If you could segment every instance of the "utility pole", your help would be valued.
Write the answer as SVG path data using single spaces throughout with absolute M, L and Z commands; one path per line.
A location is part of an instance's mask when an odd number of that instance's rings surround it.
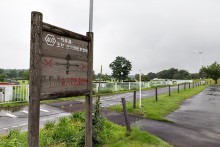
M 89 32 L 92 32 L 93 30 L 93 0 L 90 0 L 90 4 L 89 17 Z
M 140 95 L 139 100 L 139 108 L 141 108 L 141 71 L 140 69 L 139 78 L 139 88 L 140 92 L 139 97 Z
M 200 65 L 199 68 L 203 67 L 202 66 L 202 55 L 203 51 L 194 51 L 199 54 L 199 59 L 200 57 L 199 61 Z

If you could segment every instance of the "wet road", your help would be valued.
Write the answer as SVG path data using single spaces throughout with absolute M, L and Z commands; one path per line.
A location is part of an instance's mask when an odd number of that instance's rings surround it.
M 180 109 L 171 114 L 166 117 L 167 119 L 172 121 L 178 124 L 204 130 L 213 132 L 218 133 L 220 134 L 220 86 L 211 86 L 207 88 L 204 91 L 193 97 L 183 102 Z M 220 140 L 220 136 L 219 137 Z
M 183 147 L 220 147 L 220 90 L 220 86 L 209 86 L 202 92 L 187 100 L 183 102 L 180 109 L 172 113 L 165 118 L 176 123 L 158 121 L 146 119 L 141 118 L 133 116 L 129 116 L 129 120 L 131 121 L 134 126 L 138 126 L 142 130 L 147 131 L 151 133 L 168 142 L 174 146 Z M 116 123 L 119 124 L 125 125 L 124 121 L 124 117 L 122 113 L 110 112 L 106 113 L 107 118 Z
M 7 133 L 10 130 L 14 129 L 18 129 L 22 131 L 27 131 L 28 125 L 28 108 L 26 107 L 24 107 L 19 110 L 14 111 L 16 112 L 6 111 L 4 110 L 0 111 L 0 133 L 3 134 Z M 50 106 L 43 104 L 40 107 L 40 127 L 44 125 L 46 122 L 51 121 L 56 121 L 58 118 L 70 115 L 71 114 L 63 111 L 63 110 Z
M 0 111 L 0 133 L 3 134 L 7 132 L 12 129 L 19 129 L 22 131 L 26 131 L 28 127 L 28 110 L 27 106 L 17 110 L 13 112 L 9 111 Z M 61 102 L 49 105 L 41 104 L 40 115 L 40 124 L 42 127 L 44 123 L 50 121 L 56 120 L 60 117 L 61 117 L 69 115 L 71 114 L 67 112 L 60 109 L 63 105 L 66 108 L 65 106 L 72 105 L 75 107 L 78 107 L 77 104 L 81 105 L 80 102 L 76 103 L 76 101 L 70 101 L 66 102 Z M 133 99 L 133 93 L 126 93 L 124 94 L 120 94 L 108 96 L 105 96 L 101 97 L 101 103 L 102 101 L 101 107 L 108 107 L 112 105 L 122 104 L 121 103 L 121 98 L 124 97 L 126 98 L 126 101 L 132 101 Z M 153 89 L 154 90 L 142 91 L 142 98 L 146 98 L 155 95 L 155 90 Z M 164 93 L 168 93 L 168 87 L 164 87 L 166 88 L 158 88 L 158 94 Z M 177 85 L 176 87 L 171 87 L 171 91 L 177 89 Z M 137 101 L 139 98 L 139 92 L 137 92 Z M 79 110 L 80 108 L 81 106 L 79 106 Z M 183 88 L 183 87 L 184 86 L 180 87 Z
M 176 123 L 163 122 L 139 118 L 133 117 L 133 123 L 142 129 L 147 131 L 153 134 L 170 143 L 175 146 L 200 147 L 219 147 L 220 145 L 220 107 L 220 86 L 210 86 L 202 92 L 195 96 L 183 102 L 180 109 L 167 116 L 166 118 Z M 12 129 L 16 129 L 27 130 L 27 118 L 28 114 L 27 107 L 21 109 L 14 112 L 6 111 L 0 111 L 0 133 L 5 133 Z M 45 122 L 50 121 L 56 120 L 60 117 L 70 115 L 70 113 L 64 111 L 58 108 L 64 105 L 68 105 L 73 102 L 61 102 L 50 106 L 46 105 L 41 105 L 40 125 L 43 126 Z M 125 97 L 127 101 L 133 101 L 133 93 L 127 93 L 125 94 L 119 94 L 110 96 L 106 96 L 101 98 L 102 103 L 102 107 L 108 107 L 117 104 L 121 104 L 121 98 Z M 124 122 L 122 113 L 109 112 L 114 114 L 107 114 L 108 117 L 119 122 Z M 154 96 L 156 90 L 152 89 L 154 90 L 142 91 L 142 98 L 146 97 Z M 158 89 L 158 94 L 164 93 L 168 93 L 168 87 Z M 172 87 L 171 90 L 176 90 L 178 87 Z M 137 92 L 137 101 L 139 97 L 139 92 Z M 78 103 L 79 107 L 81 107 L 79 101 Z M 121 119 L 123 121 L 118 121 Z

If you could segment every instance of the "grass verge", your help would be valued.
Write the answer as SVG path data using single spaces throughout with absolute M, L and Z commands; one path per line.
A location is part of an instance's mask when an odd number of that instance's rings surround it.
M 198 87 L 184 90 L 180 90 L 180 94 L 176 91 L 172 92 L 170 97 L 168 94 L 162 94 L 158 96 L 158 101 L 155 100 L 155 97 L 153 97 L 142 99 L 142 107 L 140 108 L 133 108 L 133 103 L 131 102 L 126 103 L 127 107 L 128 113 L 138 115 L 142 115 L 143 117 L 155 120 L 165 121 L 169 121 L 164 117 L 167 115 L 172 112 L 173 112 L 178 109 L 179 109 L 180 105 L 184 100 L 189 98 L 199 93 L 204 90 L 207 86 L 202 86 Z M 122 112 L 122 106 L 120 105 L 116 105 L 118 106 L 114 106 L 110 107 L 111 110 L 119 112 Z M 137 106 L 139 106 L 139 102 L 138 101 Z
M 60 119 L 57 123 L 51 122 L 46 123 L 44 128 L 40 130 L 40 147 L 77 147 L 82 146 L 83 139 L 84 133 L 84 119 L 85 117 L 83 113 L 74 113 L 69 117 L 64 117 Z M 166 147 L 170 145 L 158 138 L 146 132 L 140 131 L 137 127 L 133 128 L 131 134 L 127 136 L 126 129 L 127 128 L 112 123 L 104 119 L 104 127 L 101 133 L 101 143 L 93 146 L 116 147 L 129 147 L 140 146 L 144 147 L 155 146 L 159 146 Z M 25 132 L 22 133 L 18 130 L 12 130 L 8 135 L 4 136 L 0 135 L 0 146 L 9 147 L 13 146 L 14 147 L 27 147 L 27 133 Z

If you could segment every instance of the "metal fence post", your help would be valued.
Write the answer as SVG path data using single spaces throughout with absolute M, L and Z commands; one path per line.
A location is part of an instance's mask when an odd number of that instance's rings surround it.
M 134 91 L 134 95 L 133 104 L 133 108 L 136 108 L 136 91 Z
M 157 102 L 158 100 L 158 91 L 156 86 L 155 91 L 155 96 Z
M 171 89 L 170 88 L 171 88 L 169 84 L 169 95 L 170 97 L 171 95 Z

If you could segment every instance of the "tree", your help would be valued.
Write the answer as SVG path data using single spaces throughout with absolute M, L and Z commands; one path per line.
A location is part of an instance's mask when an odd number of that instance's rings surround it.
M 178 72 L 178 69 L 173 68 L 169 68 L 171 69 L 161 71 L 157 73 L 158 77 L 158 78 L 167 79 L 173 79 L 175 74 L 179 73 Z
M 205 67 L 203 66 L 201 70 L 202 71 L 203 71 L 211 78 L 215 81 L 215 84 L 217 84 L 217 81 L 220 77 L 220 64 L 219 64 L 216 62 L 215 61 L 212 65 Z
M 0 76 L 0 82 L 4 82 L 7 77 L 7 75 L 3 73 L 1 73 Z
M 201 78 L 205 78 L 208 77 L 206 78 L 210 77 L 202 70 L 202 67 L 199 72 L 199 78 L 197 79 Z
M 102 80 L 105 81 L 111 81 L 111 76 L 107 74 L 103 74 L 102 76 Z
M 9 69 L 11 70 L 7 70 L 7 74 L 8 78 L 15 79 L 17 78 L 17 70 L 15 69 Z
M 149 79 L 147 75 L 141 74 L 141 81 L 149 81 Z M 139 74 L 135 74 L 135 78 L 138 82 L 139 80 Z
M 189 77 L 191 79 L 200 79 L 198 78 L 202 77 L 200 73 L 191 73 Z
M 176 79 L 180 79 L 184 80 L 189 78 L 189 74 L 190 75 L 188 71 L 184 70 L 179 70 L 174 76 L 173 78 Z
M 0 74 L 3 74 L 4 73 L 4 69 L 1 69 L 0 67 Z
M 102 81 L 110 81 L 111 80 L 111 76 L 107 74 L 104 74 L 98 73 L 97 76 L 98 81 L 100 79 Z
M 126 80 L 126 79 L 132 68 L 131 62 L 125 58 L 123 57 L 118 56 L 109 66 L 112 70 L 112 77 L 113 77 L 120 82 L 122 80 Z
M 29 70 L 24 70 L 22 73 L 22 78 L 26 80 L 29 80 Z
M 147 75 L 150 81 L 151 80 L 155 78 L 157 78 L 157 74 L 152 72 L 149 72 Z

